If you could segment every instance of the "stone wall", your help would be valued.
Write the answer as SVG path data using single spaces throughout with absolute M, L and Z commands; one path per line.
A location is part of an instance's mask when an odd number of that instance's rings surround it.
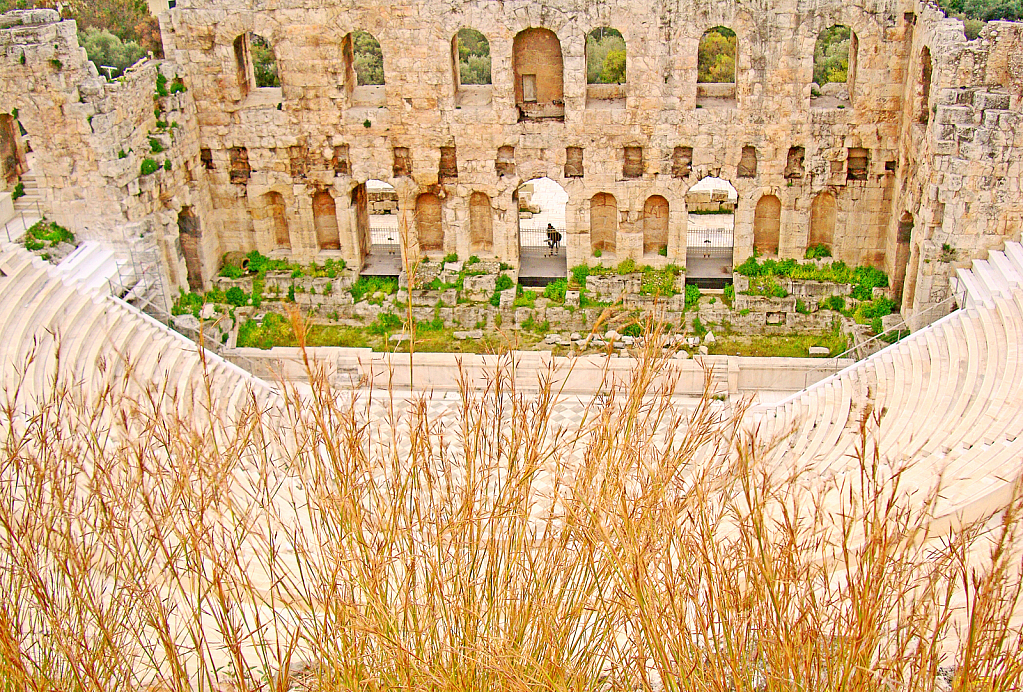
M 35 153 L 35 167 L 50 215 L 88 239 L 154 234 L 165 253 L 168 284 L 185 287 L 188 267 L 207 286 L 226 250 L 255 250 L 304 262 L 341 258 L 361 268 L 370 249 L 364 182 L 374 178 L 394 185 L 398 215 L 412 227 L 410 252 L 419 253 L 414 210 L 426 207 L 427 254 L 477 255 L 520 263 L 515 189 L 545 174 L 565 187 L 567 266 L 599 260 L 606 264 L 629 258 L 651 264 L 686 263 L 687 190 L 707 174 L 727 178 L 737 190 L 734 261 L 742 262 L 754 250 L 756 209 L 761 206 L 765 244 L 784 257 L 799 257 L 812 241 L 829 243 L 836 259 L 882 266 L 894 277 L 907 277 L 895 290 L 908 314 L 942 302 L 953 263 L 937 261 L 944 243 L 955 248 L 964 263 L 1020 235 L 1020 172 L 1021 24 L 989 23 L 978 40 L 966 41 L 961 23 L 916 0 L 783 0 L 763 6 L 695 0 L 669 6 L 649 0 L 609 3 L 563 0 L 496 3 L 474 0 L 443 6 L 383 2 L 303 3 L 287 0 L 269 6 L 249 0 L 183 0 L 160 16 L 167 62 L 143 62 L 117 83 L 100 79 L 75 38 L 75 25 L 48 11 L 8 13 L 1 24 L 0 113 L 18 111 Z M 739 37 L 735 97 L 698 108 L 697 49 L 703 31 L 718 24 L 732 28 Z M 856 47 L 847 104 L 811 96 L 813 49 L 820 31 L 839 23 L 853 29 Z M 610 100 L 592 97 L 585 78 L 584 35 L 598 25 L 621 30 L 627 45 L 627 81 Z M 171 170 L 140 177 L 139 162 L 154 131 L 153 85 L 157 68 L 188 88 L 157 104 L 179 124 L 166 133 Z M 492 85 L 462 87 L 456 78 L 451 39 L 462 26 L 482 31 L 491 43 Z M 256 89 L 238 77 L 236 48 L 250 31 L 266 38 L 275 51 L 282 87 Z M 354 87 L 349 34 L 369 30 L 382 44 L 386 86 Z M 522 77 L 526 66 L 536 70 L 543 113 L 523 111 Z M 516 36 L 522 49 L 542 44 L 542 60 L 515 58 Z

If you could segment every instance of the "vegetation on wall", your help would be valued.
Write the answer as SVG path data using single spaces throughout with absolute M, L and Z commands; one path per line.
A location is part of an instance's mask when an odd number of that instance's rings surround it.
M 847 26 L 836 25 L 822 31 L 815 45 L 813 81 L 820 86 L 829 83 L 846 83 L 848 74 L 849 52 L 851 44 L 851 31 Z
M 937 0 L 941 9 L 951 16 L 985 22 L 989 21 L 1000 20 L 1018 21 L 1023 19 L 1023 0 Z
M 617 84 L 624 83 L 626 79 L 626 45 L 621 33 L 616 29 L 604 27 L 592 30 L 586 37 L 587 84 Z
M 735 65 L 737 46 L 737 40 L 734 31 L 725 27 L 718 26 L 708 30 L 700 40 L 698 52 L 698 66 L 697 81 L 701 83 L 730 83 L 735 81 Z
M 470 85 L 478 85 L 491 84 L 491 60 L 489 43 L 483 34 L 473 29 L 463 28 L 457 32 L 457 41 L 459 65 L 459 79 L 461 84 Z
M 352 33 L 353 45 L 353 66 L 357 76 L 358 85 L 384 85 L 384 76 L 382 50 L 378 40 L 366 31 L 356 31 Z

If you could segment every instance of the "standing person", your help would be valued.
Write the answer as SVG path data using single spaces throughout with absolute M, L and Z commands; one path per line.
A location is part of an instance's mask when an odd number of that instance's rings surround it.
M 562 237 L 561 233 L 554 228 L 553 224 L 548 223 L 546 231 L 547 241 L 549 249 L 549 253 L 552 257 L 556 253 L 556 249 L 559 247 Z

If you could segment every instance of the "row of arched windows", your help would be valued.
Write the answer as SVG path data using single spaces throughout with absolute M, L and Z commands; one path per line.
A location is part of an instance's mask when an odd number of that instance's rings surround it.
M 563 99 L 563 60 L 560 41 L 555 33 L 547 29 L 531 28 L 520 32 L 514 37 L 512 61 L 515 78 L 517 104 L 556 104 Z M 813 97 L 848 101 L 856 66 L 857 38 L 847 26 L 835 25 L 819 33 L 814 51 Z M 627 80 L 627 49 L 625 39 L 619 31 L 610 27 L 598 27 L 585 35 L 586 84 L 625 84 Z M 697 61 L 697 83 L 705 85 L 735 84 L 738 49 L 736 32 L 726 27 L 716 26 L 705 31 L 699 42 Z M 364 31 L 352 31 L 342 41 L 345 87 L 351 93 L 356 87 L 384 85 L 385 81 L 382 48 L 376 38 Z M 462 28 L 452 37 L 451 54 L 455 90 L 463 86 L 492 84 L 490 47 L 487 38 L 476 29 Z M 280 80 L 273 48 L 264 38 L 247 32 L 234 41 L 239 84 L 244 94 L 255 88 L 280 86 Z M 734 91 L 702 87 L 697 90 L 704 97 L 734 97 Z M 830 84 L 846 84 L 846 90 L 824 87 Z
M 759 199 L 755 208 L 753 229 L 754 233 L 753 243 L 756 250 L 766 255 L 778 255 L 781 235 L 781 219 L 782 205 L 780 199 L 774 195 L 764 195 Z M 837 219 L 837 208 L 835 196 L 829 192 L 821 192 L 812 200 L 810 212 L 810 228 L 807 247 L 826 246 L 829 250 L 833 250 L 835 228 Z

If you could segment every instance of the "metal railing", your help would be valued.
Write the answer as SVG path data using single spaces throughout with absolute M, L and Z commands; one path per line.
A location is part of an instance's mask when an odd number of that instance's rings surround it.
M 520 227 L 519 232 L 520 256 L 529 257 L 558 257 L 565 245 L 566 229 L 562 227 L 556 227 L 554 230 L 557 235 L 549 238 L 547 226 L 540 227 Z
M 370 227 L 370 252 L 376 254 L 398 254 L 400 250 L 400 231 L 397 225 L 393 227 Z

